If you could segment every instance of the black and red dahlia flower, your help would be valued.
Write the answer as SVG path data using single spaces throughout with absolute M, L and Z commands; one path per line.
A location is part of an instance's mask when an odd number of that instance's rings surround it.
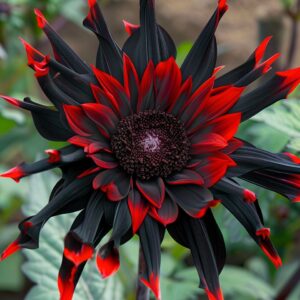
M 190 249 L 203 288 L 211 300 L 223 300 L 218 278 L 225 262 L 225 248 L 223 239 L 212 213 L 212 208 L 220 202 L 238 219 L 276 267 L 281 266 L 281 260 L 270 240 L 270 230 L 265 228 L 260 208 L 254 193 L 242 187 L 235 179 L 240 178 L 281 194 L 295 202 L 300 201 L 300 159 L 290 154 L 272 154 L 234 137 L 240 124 L 275 102 L 288 96 L 300 82 L 300 69 L 278 72 L 258 89 L 244 93 L 247 86 L 269 71 L 278 54 L 266 59 L 264 54 L 270 38 L 265 39 L 244 64 L 224 75 L 216 77 L 220 68 L 216 67 L 217 50 L 215 32 L 221 18 L 228 8 L 226 0 L 219 0 L 218 7 L 197 40 L 180 68 L 175 62 L 176 48 L 168 33 L 155 22 L 154 0 L 140 0 L 140 26 L 124 23 L 129 36 L 122 50 L 112 39 L 96 0 L 89 0 L 90 11 L 83 24 L 95 33 L 100 43 L 95 66 L 89 66 L 77 56 L 48 23 L 40 11 L 35 11 L 39 27 L 45 32 L 53 48 L 55 59 L 44 55 L 22 39 L 28 58 L 28 64 L 34 71 L 39 84 L 53 106 L 45 106 L 35 103 L 28 98 L 21 101 L 5 96 L 1 97 L 13 105 L 30 111 L 37 129 L 44 138 L 54 141 L 67 141 L 70 145 L 58 150 L 45 150 L 49 157 L 31 164 L 23 163 L 1 175 L 18 181 L 23 177 L 54 168 L 62 169 L 62 178 L 54 188 L 48 204 L 36 215 L 26 219 L 19 226 L 21 234 L 2 254 L 2 260 L 21 248 L 38 248 L 39 234 L 44 224 L 53 216 L 80 211 L 65 239 L 65 248 L 59 276 L 59 290 L 63 300 L 71 299 L 77 282 L 84 267 L 105 235 L 111 230 L 110 239 L 97 252 L 97 265 L 104 278 L 114 274 L 119 268 L 119 246 L 138 234 L 145 263 L 141 281 L 152 290 L 156 298 L 160 298 L 159 276 L 160 262 L 160 246 L 166 229 L 177 242 Z

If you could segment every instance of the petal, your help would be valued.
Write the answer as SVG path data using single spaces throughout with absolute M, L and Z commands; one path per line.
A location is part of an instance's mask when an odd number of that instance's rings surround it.
M 234 84 L 239 81 L 250 73 L 258 67 L 261 60 L 264 58 L 267 47 L 272 37 L 270 36 L 266 38 L 262 41 L 262 42 L 248 59 L 246 62 L 229 72 L 219 77 L 216 81 L 216 87 L 220 87 L 221 86 Z
M 145 285 L 151 289 L 157 299 L 160 299 L 160 283 L 159 279 L 160 273 L 161 251 L 161 247 L 160 246 L 163 235 L 162 230 L 159 226 L 156 221 L 147 216 L 139 230 L 139 234 L 142 253 L 145 261 L 145 267 L 141 275 L 140 279 Z
M 102 172 L 94 178 L 93 185 L 94 189 L 101 189 L 107 196 L 109 200 L 114 201 L 119 201 L 123 199 L 127 196 L 128 196 L 130 187 L 130 177 L 126 174 L 120 170 L 116 169 L 111 169 L 113 170 L 107 170 Z
M 118 106 L 118 110 L 122 116 L 126 116 L 130 114 L 131 110 L 130 103 L 128 96 L 125 89 L 117 79 L 110 75 L 94 67 L 93 70 L 94 74 L 96 77 L 99 83 L 106 93 L 107 93 L 111 94 L 114 98 Z
M 81 59 L 62 39 L 54 30 L 49 24 L 39 9 L 35 9 L 35 12 L 37 19 L 39 27 L 42 28 L 45 33 L 50 41 L 55 55 L 55 58 L 64 65 L 68 67 L 81 74 L 85 74 L 90 72 L 90 69 Z
M 115 248 L 113 247 L 113 243 L 109 243 L 99 249 L 96 260 L 98 269 L 103 279 L 104 279 L 111 276 L 116 273 L 119 269 L 120 265 L 119 256 L 119 251 Z
M 22 108 L 31 112 L 35 126 L 38 131 L 40 135 L 46 139 L 53 141 L 64 141 L 72 136 L 72 132 L 69 127 L 67 123 L 61 120 L 60 112 L 56 111 L 49 107 L 40 105 L 31 101 L 29 98 L 25 98 L 24 101 L 20 101 L 14 98 L 2 95 L 0 95 L 3 99 L 14 106 Z
M 176 203 L 167 195 L 166 196 L 161 208 L 157 209 L 153 207 L 150 213 L 150 215 L 154 217 L 154 218 L 165 226 L 166 226 L 176 221 L 177 218 L 179 213 L 178 207 Z
M 185 81 L 190 75 L 193 78 L 194 90 L 200 85 L 208 79 L 213 74 L 216 62 L 217 56 L 215 33 L 220 20 L 228 8 L 226 1 L 221 0 L 223 1 L 219 1 L 218 7 L 206 26 L 198 38 L 185 60 L 181 68 L 183 75 Z
M 192 170 L 186 169 L 182 170 L 182 171 L 175 174 L 170 175 L 166 180 L 166 182 L 170 185 L 183 185 L 188 184 L 203 185 L 204 181 L 202 177 L 196 172 Z
M 157 178 L 146 181 L 143 181 L 139 179 L 136 180 L 136 185 L 141 194 L 153 205 L 156 207 L 160 208 L 161 207 L 165 197 L 165 186 L 164 182 L 162 178 Z
M 97 60 L 96 67 L 120 80 L 122 80 L 122 69 L 123 65 L 122 58 L 122 50 L 118 47 L 117 43 L 113 40 L 107 27 L 106 23 L 99 6 L 96 1 L 89 0 L 89 12 L 86 18 L 83 23 L 85 27 L 86 27 L 92 31 L 96 34 L 99 40 L 99 45 L 97 55 Z
M 95 127 L 90 120 L 84 113 L 81 107 L 78 106 L 64 105 L 64 111 L 68 122 L 73 131 L 77 134 L 83 136 L 89 136 L 92 134 L 97 132 L 96 128 Z
M 241 114 L 237 113 L 233 114 L 228 114 L 215 119 L 210 122 L 205 124 L 202 128 L 197 129 L 197 131 L 191 136 L 192 138 L 192 142 L 200 140 L 200 136 L 204 133 L 212 133 L 217 134 L 221 136 L 227 141 L 228 141 L 233 138 L 236 133 L 237 133 L 241 120 Z
M 233 106 L 230 112 L 242 112 L 242 120 L 244 121 L 250 118 L 262 110 L 278 101 L 282 99 L 286 99 L 291 92 L 297 87 L 300 82 L 300 68 L 279 72 L 278 72 L 262 86 L 247 94 L 241 97 L 237 103 Z
M 172 56 L 176 57 L 176 47 L 173 41 L 168 34 L 163 28 L 156 24 L 155 15 L 155 1 L 151 0 L 140 0 L 140 21 L 141 25 L 140 28 L 136 29 L 125 43 L 123 49 L 126 54 L 130 57 L 137 69 L 140 78 L 146 68 L 147 64 L 151 61 L 156 65 L 158 62 L 166 60 Z
M 142 197 L 139 191 L 135 188 L 131 187 L 128 198 L 128 205 L 130 210 L 132 221 L 132 229 L 134 234 L 137 232 L 144 220 L 147 214 L 149 209 L 149 205 L 147 203 Z
M 184 185 L 182 186 L 171 186 L 167 187 L 167 192 L 171 199 L 181 207 L 186 213 L 192 217 L 196 218 L 200 218 L 205 214 L 207 209 L 209 208 L 211 203 L 214 199 L 212 194 L 209 190 L 199 186 L 195 185 Z
M 228 144 L 225 138 L 222 136 L 218 134 L 214 133 L 208 133 L 204 134 L 200 134 L 196 136 L 192 139 L 192 154 L 204 154 L 220 150 L 225 148 L 229 145 Z
M 140 83 L 139 80 L 137 72 L 132 62 L 128 56 L 124 54 L 123 58 L 124 66 L 124 85 L 127 94 L 130 99 L 131 108 L 133 112 L 136 112 L 137 108 L 138 96 L 138 91 Z
M 124 25 L 125 29 L 125 30 L 130 37 L 136 30 L 140 28 L 140 26 L 135 24 L 132 24 L 128 22 L 125 20 L 123 20 Z
M 195 219 L 190 217 L 185 214 L 181 214 L 179 219 L 174 223 L 168 226 L 168 230 L 172 237 L 183 246 L 188 247 L 191 251 L 192 256 L 199 275 L 201 285 L 205 290 L 211 300 L 223 300 L 223 298 L 219 282 L 219 274 L 223 267 L 226 253 L 225 254 L 224 239 L 220 236 L 220 232 L 214 220 L 211 220 L 212 216 L 210 213 L 202 219 Z M 217 242 L 220 248 L 218 248 L 212 243 Z M 216 230 L 212 230 L 213 227 Z
M 222 200 L 222 204 L 230 211 L 245 228 L 254 240 L 262 249 L 271 260 L 277 268 L 281 265 L 281 260 L 268 235 L 263 234 L 261 233 L 266 232 L 266 229 L 262 223 L 261 219 L 253 203 L 249 203 L 244 201 L 242 197 L 234 193 L 227 194 L 223 193 L 216 193 L 217 197 Z
M 106 152 L 102 151 L 104 152 L 99 152 L 95 154 L 91 154 L 90 156 L 97 166 L 98 166 L 104 169 L 112 169 L 116 168 L 119 164 L 118 162 L 112 153 Z
M 196 171 L 203 177 L 204 181 L 206 187 L 210 187 L 217 183 L 221 178 L 223 178 L 227 171 L 229 167 L 237 165 L 236 164 L 229 156 L 222 154 L 218 153 L 220 154 L 214 154 L 214 156 L 208 157 L 203 159 L 200 164 L 198 164 L 195 168 Z
M 161 111 L 165 111 L 168 106 L 174 102 L 176 96 L 177 96 L 181 86 L 182 78 L 181 72 L 174 58 L 172 57 L 167 60 L 168 61 L 161 62 L 156 66 L 155 71 L 155 77 L 156 99 L 156 108 Z
M 118 118 L 110 108 L 104 105 L 98 104 L 89 103 L 87 104 L 83 104 L 82 107 L 84 112 L 88 117 L 91 120 L 100 128 L 103 128 L 108 134 L 112 134 L 114 132 L 119 121 Z
M 140 84 L 137 108 L 137 112 L 145 111 L 147 110 L 154 109 L 155 105 L 154 84 L 154 66 L 152 61 L 150 61 L 144 73 Z

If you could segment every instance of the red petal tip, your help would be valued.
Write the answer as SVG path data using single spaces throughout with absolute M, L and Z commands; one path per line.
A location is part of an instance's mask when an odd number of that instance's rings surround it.
M 47 22 L 47 21 L 42 13 L 39 9 L 34 9 L 34 13 L 35 13 L 37 19 L 38 27 L 42 29 L 46 26 Z
M 218 7 L 221 12 L 224 13 L 228 10 L 229 6 L 227 3 L 227 0 L 219 0 Z
M 255 51 L 255 58 L 256 64 L 263 59 L 266 49 L 269 43 L 272 38 L 272 36 L 267 36 L 269 37 L 265 38 L 257 48 Z
M 284 154 L 290 158 L 292 162 L 294 162 L 296 164 L 300 164 L 300 158 L 297 156 L 291 153 L 288 152 L 284 153 Z
M 49 157 L 48 162 L 51 163 L 57 163 L 61 161 L 61 157 L 60 152 L 61 151 L 53 149 L 49 149 L 44 151 L 46 152 L 45 153 L 49 155 Z
M 207 295 L 209 300 L 224 300 L 224 297 L 221 289 L 220 289 L 214 293 L 207 289 L 205 289 L 205 291 Z
M 300 82 L 300 68 L 297 68 L 288 70 L 285 71 L 277 72 L 276 75 L 281 77 L 285 78 L 285 79 L 282 84 L 282 86 L 289 88 L 289 90 L 287 94 L 287 96 L 291 94 L 298 86 Z
M 114 248 L 109 251 L 109 253 L 105 253 L 107 251 L 105 248 L 104 253 L 100 253 L 101 251 L 98 253 L 97 258 L 96 260 L 98 269 L 100 273 L 103 278 L 104 279 L 109 277 L 116 273 L 119 269 L 120 265 L 119 258 L 119 253 L 117 249 Z
M 262 228 L 256 231 L 256 235 L 263 238 L 264 239 L 270 238 L 271 234 L 271 232 L 270 228 Z
M 159 276 L 158 276 L 153 273 L 151 273 L 149 280 L 150 281 L 146 280 L 148 279 L 142 278 L 140 280 L 144 285 L 150 289 L 151 289 L 155 296 L 157 300 L 159 300 L 161 299 L 160 282 Z
M 0 262 L 3 261 L 13 254 L 21 249 L 20 244 L 19 246 L 19 241 L 17 240 L 15 241 L 8 246 L 2 253 L 0 257 Z
M 300 203 L 300 196 L 298 196 L 296 197 L 292 200 L 292 203 Z
M 0 177 L 10 178 L 17 182 L 19 182 L 21 178 L 25 176 L 26 175 L 20 166 L 17 166 L 13 168 L 1 174 L 0 173 Z
M 92 7 L 96 5 L 97 4 L 97 0 L 88 0 L 88 3 L 89 7 Z
M 267 256 L 277 269 L 281 267 L 282 265 L 282 261 L 280 257 L 277 253 L 270 253 L 266 247 L 262 244 L 260 244 L 260 246 L 262 250 L 265 254 Z
M 244 194 L 243 197 L 244 195 L 244 200 L 249 203 L 254 203 L 257 199 L 256 194 L 250 190 L 246 189 L 245 189 L 243 193 Z
M 21 107 L 21 102 L 16 99 L 13 98 L 8 96 L 2 95 L 0 95 L 1 99 L 2 98 L 7 102 L 17 107 Z
M 279 53 L 277 53 L 271 57 L 262 64 L 264 66 L 262 71 L 264 75 L 265 74 L 268 72 L 272 69 L 272 64 L 282 55 Z
M 85 244 L 83 244 L 79 252 L 77 252 L 71 249 L 65 248 L 64 251 L 64 255 L 67 259 L 71 261 L 77 266 L 81 265 L 82 263 L 87 261 L 88 260 L 92 257 L 94 252 L 94 248 L 92 246 Z
M 225 66 L 223 65 L 215 68 L 212 76 L 214 76 L 219 72 L 225 68 Z
M 68 280 L 63 280 L 59 275 L 58 282 L 58 286 L 60 294 L 60 300 L 71 300 L 73 299 L 74 289 L 74 279 L 77 269 L 76 267 L 73 267 L 72 271 L 70 273 L 70 278 L 66 279 Z
M 209 207 L 212 208 L 213 208 L 219 205 L 221 202 L 220 200 L 213 200 L 209 202 Z
M 125 30 L 128 34 L 130 36 L 138 29 L 139 29 L 140 26 L 138 25 L 132 24 L 128 22 L 125 20 L 123 20 L 123 25 L 124 23 Z

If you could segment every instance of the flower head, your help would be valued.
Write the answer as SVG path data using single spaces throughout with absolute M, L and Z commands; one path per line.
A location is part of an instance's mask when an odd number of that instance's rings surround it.
M 58 150 L 45 150 L 49 157 L 31 164 L 24 163 L 1 175 L 18 181 L 23 177 L 54 168 L 62 169 L 62 177 L 53 190 L 48 204 L 37 214 L 20 223 L 20 236 L 2 253 L 2 260 L 21 248 L 37 248 L 41 229 L 52 216 L 76 211 L 80 212 L 65 239 L 65 248 L 59 276 L 59 290 L 63 300 L 71 299 L 82 270 L 105 235 L 111 230 L 110 240 L 97 251 L 97 266 L 104 279 L 119 269 L 119 247 L 135 234 L 139 235 L 146 268 L 141 280 L 159 298 L 160 245 L 166 229 L 178 243 L 190 249 L 203 288 L 211 300 L 223 299 L 218 277 L 225 263 L 225 247 L 221 232 L 213 217 L 212 208 L 221 203 L 239 220 L 254 240 L 277 267 L 281 265 L 281 260 L 271 242 L 269 229 L 265 228 L 256 195 L 236 182 L 234 178 L 240 178 L 279 193 L 295 201 L 299 201 L 300 173 L 299 158 L 289 154 L 272 154 L 234 137 L 241 123 L 275 102 L 287 96 L 300 83 L 300 69 L 278 72 L 262 86 L 250 92 L 244 92 L 247 86 L 269 71 L 278 54 L 264 60 L 265 51 L 270 38 L 265 39 L 244 64 L 224 75 L 218 77 L 216 63 L 217 51 L 215 31 L 228 7 L 225 0 L 220 0 L 216 9 L 180 68 L 175 62 L 176 48 L 170 36 L 155 20 L 154 0 L 140 0 L 141 26 L 124 23 L 129 36 L 122 50 L 111 37 L 97 2 L 89 0 L 90 11 L 83 24 L 95 33 L 99 40 L 96 66 L 88 66 L 61 38 L 48 23 L 40 11 L 35 11 L 39 26 L 49 38 L 55 57 L 46 56 L 22 40 L 28 57 L 28 64 L 34 71 L 38 82 L 54 107 L 40 105 L 27 98 L 21 101 L 5 96 L 1 97 L 13 105 L 30 111 L 37 129 L 45 139 L 57 141 L 67 141 L 70 145 Z

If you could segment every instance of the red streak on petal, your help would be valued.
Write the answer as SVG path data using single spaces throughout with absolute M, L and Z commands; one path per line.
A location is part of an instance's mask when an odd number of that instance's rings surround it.
M 96 5 L 97 4 L 97 0 L 88 0 L 88 3 L 89 7 L 92 7 Z
M 124 25 L 125 29 L 125 30 L 128 34 L 130 36 L 138 29 L 141 27 L 138 25 L 132 24 L 128 22 L 125 20 L 123 20 Z
M 71 261 L 77 266 L 88 260 L 92 257 L 94 252 L 94 248 L 92 246 L 85 244 L 83 244 L 79 252 L 77 252 L 71 249 L 65 248 L 64 251 L 64 255 L 67 259 Z
M 254 203 L 257 199 L 256 194 L 250 190 L 246 189 L 244 189 L 243 196 L 244 196 L 244 200 L 249 203 Z
M 135 204 L 129 197 L 128 200 L 128 205 L 130 210 L 132 222 L 132 226 L 133 234 L 135 234 L 138 230 L 143 222 L 149 210 L 149 206 L 142 202 L 137 204 Z
M 272 38 L 272 36 L 268 36 L 268 37 L 264 39 L 260 45 L 258 47 L 255 52 L 255 58 L 256 64 L 260 61 L 261 61 L 264 56 L 266 49 L 269 43 Z
M 203 218 L 205 215 L 209 207 L 210 206 L 203 208 L 197 213 L 197 214 L 192 217 L 196 218 Z
M 0 262 L 6 259 L 13 254 L 21 249 L 18 238 L 17 240 L 11 243 L 2 253 L 0 257 Z
M 46 152 L 45 153 L 49 155 L 49 157 L 48 162 L 51 163 L 57 163 L 61 161 L 61 157 L 60 152 L 61 151 L 53 149 L 49 149 L 44 151 Z
M 219 205 L 221 202 L 220 200 L 213 200 L 209 202 L 209 207 L 212 208 L 213 208 Z
M 97 256 L 97 258 L 96 260 L 98 269 L 100 273 L 103 278 L 104 279 L 110 276 L 111 276 L 117 272 L 120 266 L 119 257 L 119 253 L 117 249 L 112 249 L 108 254 L 108 255 L 103 257 L 100 252 Z
M 223 14 L 227 11 L 229 7 L 227 3 L 227 0 L 219 0 L 219 2 L 218 7 L 222 14 Z
M 284 154 L 289 157 L 292 161 L 293 162 L 296 164 L 300 164 L 300 158 L 297 156 L 291 153 L 288 152 L 284 153 Z
M 270 238 L 271 234 L 271 232 L 270 228 L 262 228 L 256 231 L 256 235 L 263 238 L 264 239 Z
M 279 255 L 276 254 L 276 255 L 269 252 L 267 248 L 262 244 L 260 244 L 260 246 L 262 250 L 265 254 L 267 256 L 277 269 L 282 266 L 282 261 Z
M 295 203 L 300 203 L 300 194 L 299 196 L 295 197 L 292 202 Z
M 223 65 L 215 68 L 212 76 L 214 76 L 219 72 L 225 68 L 225 66 Z
M 0 177 L 10 178 L 17 182 L 18 183 L 22 177 L 26 176 L 26 175 L 20 166 L 17 166 L 13 168 L 1 174 L 0 173 Z
M 159 276 L 153 273 L 150 274 L 149 282 L 147 279 L 143 278 L 140 279 L 140 280 L 144 285 L 150 289 L 151 289 L 155 296 L 157 300 L 159 300 L 161 299 L 160 282 Z
M 21 107 L 22 105 L 22 103 L 18 100 L 8 96 L 2 95 L 0 95 L 0 97 L 4 99 L 7 102 L 17 107 Z
M 297 69 L 293 69 L 285 71 L 277 72 L 276 75 L 281 77 L 285 78 L 285 79 L 282 84 L 282 89 L 289 88 L 289 92 L 288 92 L 287 96 L 292 93 L 299 84 L 300 82 L 300 68 L 295 68 Z
M 59 275 L 58 282 L 58 286 L 60 294 L 60 300 L 72 300 L 74 292 L 75 287 L 74 286 L 74 281 L 77 269 L 75 266 L 74 266 L 71 271 L 68 278 L 66 280 L 62 279 Z
M 78 176 L 77 178 L 80 179 L 92 174 L 97 172 L 101 170 L 101 168 L 99 167 L 95 167 L 97 168 L 91 168 L 83 172 L 79 175 Z
M 205 289 L 205 291 L 207 295 L 209 300 L 224 300 L 223 294 L 221 289 L 220 289 L 215 293 L 214 293 L 207 289 Z
M 39 9 L 35 9 L 34 12 L 36 16 L 38 25 L 42 30 L 46 25 L 47 23 L 47 21 L 42 13 Z
M 264 74 L 265 74 L 271 70 L 271 67 L 274 62 L 279 58 L 281 54 L 279 53 L 277 53 L 264 62 L 259 66 L 258 67 L 264 66 L 262 72 Z

